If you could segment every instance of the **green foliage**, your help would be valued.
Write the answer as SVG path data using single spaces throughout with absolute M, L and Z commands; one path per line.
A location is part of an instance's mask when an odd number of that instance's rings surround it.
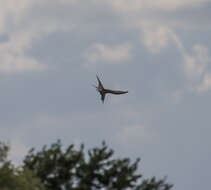
M 84 153 L 84 145 L 82 144 L 79 150 L 74 149 L 74 145 L 70 145 L 66 150 L 62 149 L 61 141 L 59 141 L 49 146 L 51 147 L 44 146 L 41 151 L 35 153 L 35 149 L 31 149 L 24 160 L 24 168 L 33 171 L 45 186 L 49 190 L 91 190 L 98 189 L 121 190 L 129 189 L 134 190 L 171 190 L 172 185 L 166 183 L 165 179 L 161 180 L 151 179 L 141 180 L 142 175 L 136 173 L 138 168 L 139 158 L 132 164 L 129 158 L 117 159 L 112 159 L 114 152 L 108 148 L 104 141 L 101 147 L 96 147 L 88 151 L 88 155 Z
M 45 190 L 44 185 L 43 186 L 40 182 L 40 179 L 33 174 L 33 172 L 28 169 L 15 168 L 10 162 L 6 160 L 9 149 L 8 145 L 4 144 L 5 143 L 0 143 L 0 159 L 1 163 L 0 172 L 0 189 L 3 190 Z
M 147 179 L 143 180 L 141 184 L 138 186 L 137 186 L 136 190 L 168 190 L 172 188 L 173 186 L 174 185 L 168 184 L 164 181 L 166 181 L 166 178 L 160 180 L 156 180 L 156 178 L 154 177 L 150 179 Z
M 43 183 L 42 185 L 39 178 L 35 176 L 33 172 L 28 169 L 26 169 L 22 171 L 18 171 L 16 176 L 17 178 L 16 185 L 17 185 L 15 189 L 16 190 L 45 190 Z
M 9 146 L 2 142 L 0 142 L 0 163 L 5 161 L 7 157 L 9 149 Z
M 83 146 L 79 151 L 73 150 L 74 146 L 70 145 L 64 153 L 62 149 L 60 141 L 56 143 L 52 144 L 50 148 L 48 150 L 46 146 L 44 146 L 42 150 L 36 154 L 34 154 L 34 149 L 31 149 L 29 153 L 26 157 L 24 161 L 24 168 L 29 168 L 29 169 L 34 171 L 37 176 L 38 176 L 48 189 L 56 190 L 60 190 L 63 186 L 67 189 L 73 186 L 75 173 L 75 169 L 80 162 L 82 162 L 84 156 L 82 152 Z
M 30 171 L 29 170 L 19 171 L 11 166 L 11 164 L 7 163 L 8 164 L 4 164 L 3 167 L 0 168 L 0 189 L 3 190 L 35 190 L 39 189 L 40 190 L 45 190 L 44 185 L 41 184 L 39 179 L 33 175 L 34 174 Z

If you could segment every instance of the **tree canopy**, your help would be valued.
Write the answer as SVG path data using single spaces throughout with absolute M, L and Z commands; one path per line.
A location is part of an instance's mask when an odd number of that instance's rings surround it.
M 16 167 L 9 161 L 7 159 L 9 148 L 9 146 L 4 143 L 0 142 L 0 189 L 3 190 L 45 190 L 45 188 L 43 184 L 41 184 L 40 179 L 34 175 L 33 171 L 32 171 L 26 168 L 27 169 L 24 169 L 20 167 Z
M 83 143 L 77 151 L 73 144 L 69 145 L 65 150 L 62 146 L 61 142 L 58 141 L 49 147 L 43 146 L 42 150 L 35 152 L 35 149 L 31 149 L 24 160 L 24 168 L 34 172 L 37 177 L 41 179 L 41 181 L 45 186 L 47 190 L 94 190 L 98 189 L 119 190 L 124 190 L 128 189 L 135 190 L 170 190 L 173 186 L 167 183 L 165 178 L 158 180 L 154 177 L 150 179 L 143 179 L 142 174 L 137 174 L 138 165 L 140 160 L 140 158 L 133 162 L 128 158 L 113 159 L 114 151 L 107 146 L 105 142 L 103 142 L 101 147 L 95 147 L 89 150 L 86 155 Z
M 46 144 L 40 151 L 35 152 L 34 148 L 31 149 L 25 157 L 23 161 L 23 165 L 16 167 L 9 161 L 7 159 L 9 148 L 9 146 L 4 143 L 0 142 L 0 189 L 3 190 L 98 190 L 156 190 L 170 190 L 173 186 L 167 183 L 165 178 L 157 180 L 155 177 L 148 179 L 141 179 L 143 178 L 142 174 L 137 173 L 138 166 L 140 159 L 136 159 L 133 163 L 129 158 L 122 158 L 114 159 L 114 151 L 107 146 L 104 141 L 100 147 L 95 147 L 85 152 L 83 143 L 77 151 L 73 144 L 69 145 L 65 150 L 60 141 L 58 141 L 47 148 Z

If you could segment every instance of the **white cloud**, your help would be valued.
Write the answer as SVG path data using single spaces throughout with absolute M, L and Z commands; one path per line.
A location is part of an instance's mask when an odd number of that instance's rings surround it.
M 88 48 L 85 53 L 84 56 L 89 62 L 93 62 L 93 63 L 101 61 L 105 61 L 109 63 L 109 62 L 114 63 L 118 63 L 124 61 L 125 61 L 131 58 L 131 50 L 132 46 L 128 44 L 123 44 L 111 46 L 112 45 L 106 45 L 101 43 L 97 43 Z
M 18 26 L 21 19 L 23 19 L 26 12 L 30 7 L 33 3 L 26 0 L 15 1 L 13 0 L 9 0 L 1 3 L 2 5 L 0 9 L 0 33 L 4 33 L 8 35 L 9 41 L 0 43 L 0 73 L 4 73 L 9 74 L 19 72 L 44 70 L 45 66 L 39 63 L 33 58 L 26 55 L 25 55 L 24 51 L 27 47 L 30 44 L 31 40 L 29 36 L 29 31 L 27 31 L 27 28 L 23 28 L 21 31 Z M 9 24 L 13 25 L 14 31 L 12 32 L 6 27 L 7 25 L 8 18 L 10 18 L 10 23 Z
M 208 50 L 204 45 L 198 44 L 193 45 L 192 49 L 193 53 L 191 54 L 185 49 L 181 40 L 178 36 L 170 27 L 157 24 L 156 24 L 152 22 L 146 22 L 141 25 L 141 39 L 150 52 L 155 53 L 159 53 L 164 49 L 170 46 L 171 44 L 176 46 L 178 51 L 179 51 L 184 60 L 183 67 L 184 72 L 185 74 L 190 80 L 201 77 L 204 73 L 207 65 L 210 61 L 210 58 Z
M 207 67 L 211 60 L 210 57 L 208 48 L 201 44 L 194 44 L 192 47 L 192 51 L 190 54 L 184 47 L 182 41 L 179 37 L 169 26 L 165 26 L 158 23 L 158 24 L 151 21 L 146 21 L 141 24 L 141 39 L 147 48 L 151 53 L 160 53 L 163 49 L 167 48 L 171 45 L 174 45 L 183 58 L 182 69 L 188 81 L 187 80 L 188 85 L 187 89 L 192 91 L 205 92 L 210 89 L 210 78 L 209 71 Z M 202 78 L 203 80 L 202 84 L 199 83 Z
M 148 22 L 146 21 L 141 24 L 141 39 L 149 50 L 153 53 L 157 53 L 161 51 L 162 49 L 166 48 L 171 44 L 175 44 L 178 48 L 179 50 L 183 52 L 184 50 L 183 46 L 180 40 L 170 27 L 162 25 L 155 24 L 155 23 L 150 21 Z
M 205 46 L 196 44 L 198 45 L 196 45 L 193 46 L 193 55 L 190 55 L 186 53 L 184 55 L 184 68 L 186 73 L 189 78 L 194 78 L 198 77 L 198 78 L 202 76 L 204 73 L 206 69 L 207 64 L 210 62 L 210 57 L 208 51 L 208 50 Z
M 8 18 L 12 19 L 12 22 L 15 24 L 17 24 L 24 15 L 25 12 L 31 5 L 32 7 L 33 1 L 23 0 L 16 1 L 14 0 L 8 0 L 6 1 L 0 0 L 0 5 L 1 3 L 0 10 L 0 33 L 8 32 L 6 30 L 7 23 L 8 25 Z
M 115 10 L 125 12 L 131 12 L 144 10 L 149 9 L 155 9 L 159 10 L 168 11 L 176 10 L 182 8 L 187 8 L 191 7 L 198 6 L 206 2 L 208 2 L 211 0 L 170 0 L 172 1 L 166 0 L 156 0 L 158 1 L 150 0 L 132 0 L 134 1 L 126 0 L 107 0 L 106 2 L 110 4 L 113 8 Z
M 204 93 L 209 91 L 210 89 L 211 91 L 211 73 L 209 73 L 205 75 L 201 84 L 197 87 L 197 91 L 200 93 Z
M 0 67 L 0 73 L 9 74 L 20 72 L 29 71 L 40 71 L 46 68 L 45 65 L 43 65 L 39 63 L 34 59 L 26 56 L 16 56 L 6 53 L 8 54 L 1 55 L 0 56 L 0 62 L 1 60 Z M 0 54 L 2 54 L 2 52 L 0 52 Z
M 15 138 L 13 139 L 12 139 L 11 143 L 10 147 L 11 145 L 11 149 L 8 156 L 9 156 L 9 160 L 12 160 L 15 164 L 19 165 L 23 158 L 27 153 L 29 149 L 21 140 L 20 138 Z
M 18 72 L 31 71 L 38 71 L 42 70 L 46 68 L 46 66 L 37 62 L 33 57 L 30 57 L 25 54 L 25 50 L 27 49 L 31 42 L 33 38 L 33 32 L 25 31 L 18 31 L 20 32 L 15 32 L 11 34 L 8 42 L 0 43 L 0 73 L 4 73 L 9 74 Z
M 150 29 L 143 28 L 143 39 L 144 43 L 150 51 L 156 53 L 161 51 L 161 49 L 166 48 L 169 42 L 169 40 L 168 35 L 165 34 L 169 32 L 164 28 L 161 27 L 156 30 L 158 31 L 152 30 L 148 30 Z
M 29 56 L 25 54 L 25 50 L 30 47 L 30 46 L 34 39 L 37 39 L 40 33 L 32 28 L 28 27 L 30 28 L 25 28 L 25 30 L 21 30 L 10 33 L 9 38 L 10 39 L 6 42 L 0 43 L 0 73 L 4 73 L 9 74 L 18 72 L 33 71 L 40 71 L 45 69 L 46 65 L 38 63 L 35 58 Z
M 38 20 L 37 17 L 30 16 L 30 21 L 27 16 L 30 15 L 30 11 L 35 4 L 41 3 L 41 1 L 33 1 L 21 0 L 19 1 L 9 0 L 6 2 L 2 2 L 2 6 L 0 8 L 0 23 L 0 33 L 3 33 L 8 36 L 8 41 L 0 43 L 0 73 L 8 74 L 24 72 L 29 71 L 42 71 L 46 69 L 47 65 L 38 62 L 34 57 L 27 55 L 26 50 L 31 47 L 33 43 L 40 39 L 40 37 L 56 31 L 66 30 L 65 31 L 72 29 L 72 25 L 68 25 L 64 22 L 60 22 L 58 19 L 54 20 L 50 20 L 42 19 L 42 15 Z M 47 1 L 44 1 L 44 8 Z M 57 3 L 63 3 L 62 1 Z

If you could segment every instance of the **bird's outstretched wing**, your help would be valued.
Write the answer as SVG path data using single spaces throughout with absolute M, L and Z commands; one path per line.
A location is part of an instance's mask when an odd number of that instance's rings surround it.
M 112 90 L 108 89 L 104 89 L 106 93 L 116 94 L 116 95 L 128 93 L 128 91 Z
M 99 87 L 103 89 L 104 89 L 104 88 L 98 76 L 96 75 L 98 82 L 98 87 Z

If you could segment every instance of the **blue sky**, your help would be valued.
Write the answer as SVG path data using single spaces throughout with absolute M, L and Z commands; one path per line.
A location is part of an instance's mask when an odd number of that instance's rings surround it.
M 155 0 L 89 0 L 85 1 L 79 0 L 8 0 L 3 2 L 0 8 L 0 107 L 0 139 L 11 144 L 10 158 L 15 162 L 20 162 L 31 147 L 39 148 L 46 144 L 50 144 L 61 138 L 64 145 L 85 143 L 88 147 L 99 146 L 103 140 L 116 151 L 116 156 L 135 158 L 141 157 L 140 170 L 146 177 L 155 176 L 159 177 L 168 176 L 168 181 L 174 184 L 174 190 L 188 190 L 209 189 L 210 170 L 209 166 L 211 157 L 210 122 L 211 103 L 210 99 L 211 91 L 211 47 L 210 43 L 211 31 L 211 0 Z M 116 89 L 129 90 L 128 94 L 120 96 L 107 96 L 104 105 L 100 100 L 100 96 L 91 85 L 96 83 L 96 73 L 100 77 L 105 87 Z

